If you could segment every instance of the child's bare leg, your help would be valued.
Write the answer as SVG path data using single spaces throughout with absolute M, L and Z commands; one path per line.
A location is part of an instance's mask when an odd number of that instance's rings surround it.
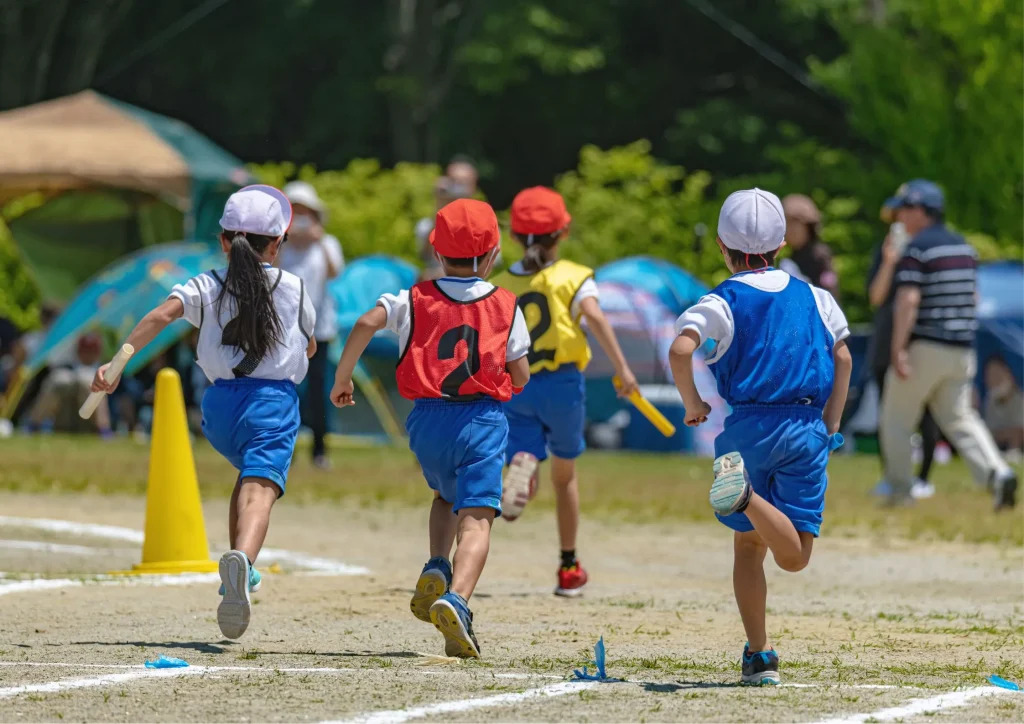
M 733 583 L 735 596 L 751 652 L 767 650 L 768 645 L 765 627 L 767 588 L 763 565 L 768 549 L 757 532 L 736 532 L 734 536 L 734 558 Z
M 451 590 L 461 596 L 467 602 L 472 594 L 482 573 L 488 555 L 491 528 L 495 514 L 495 509 L 482 507 L 462 508 L 458 513 L 458 542 L 453 564 L 453 575 Z
M 270 511 L 278 497 L 279 489 L 272 481 L 260 478 L 244 478 L 237 487 L 235 539 L 231 549 L 242 551 L 251 562 L 255 562 L 264 542 L 269 525 Z
M 429 540 L 430 554 L 432 558 L 437 557 L 450 558 L 458 527 L 458 520 L 452 511 L 452 504 L 445 501 L 436 493 L 431 507 L 429 521 Z
M 237 511 L 239 493 L 241 486 L 241 478 L 236 478 L 236 483 L 233 489 L 229 505 L 229 548 L 232 550 L 237 550 L 236 545 L 238 517 L 238 509 Z
M 556 497 L 557 518 L 561 551 L 575 551 L 579 520 L 579 496 L 575 461 L 555 457 L 551 457 L 551 475 Z
M 806 567 L 810 560 L 814 537 L 810 532 L 798 532 L 788 517 L 756 493 L 752 493 L 749 503 L 744 511 L 759 536 L 771 551 L 776 562 L 782 569 L 791 572 L 797 572 Z

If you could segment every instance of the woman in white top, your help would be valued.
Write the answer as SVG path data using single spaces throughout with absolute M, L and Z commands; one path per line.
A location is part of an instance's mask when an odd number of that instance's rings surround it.
M 215 448 L 239 470 L 229 510 L 230 551 L 222 556 L 219 569 L 222 582 L 218 621 L 223 635 L 238 639 L 248 626 L 251 608 L 250 591 L 257 590 L 262 579 L 253 566 L 267 534 L 271 507 L 284 492 L 299 425 L 297 385 L 305 376 L 317 343 L 313 336 L 316 314 L 301 279 L 273 267 L 292 219 L 290 203 L 281 191 L 267 185 L 246 186 L 228 199 L 221 219 L 220 245 L 228 257 L 228 267 L 200 274 L 174 287 L 167 300 L 143 318 L 126 340 L 138 350 L 149 344 L 167 325 L 182 317 L 199 329 L 198 364 L 214 384 L 206 390 L 202 403 L 204 433 Z M 111 392 L 119 381 L 104 382 L 105 365 L 97 372 L 91 390 Z

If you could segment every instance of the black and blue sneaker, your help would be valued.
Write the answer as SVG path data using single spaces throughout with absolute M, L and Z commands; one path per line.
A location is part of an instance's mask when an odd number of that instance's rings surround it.
M 427 623 L 431 622 L 430 608 L 438 599 L 449 591 L 452 579 L 452 570 L 450 562 L 445 557 L 433 557 L 426 563 L 417 581 L 414 593 L 410 603 L 410 609 L 416 618 Z
M 445 638 L 445 652 L 447 656 L 465 658 L 480 658 L 480 648 L 472 628 L 473 616 L 465 600 L 456 592 L 449 592 L 437 600 L 430 608 L 430 620 Z
M 743 684 L 760 685 L 776 685 L 780 684 L 779 665 L 779 657 L 773 649 L 767 651 L 749 652 L 749 644 L 745 644 L 742 656 L 742 680 Z

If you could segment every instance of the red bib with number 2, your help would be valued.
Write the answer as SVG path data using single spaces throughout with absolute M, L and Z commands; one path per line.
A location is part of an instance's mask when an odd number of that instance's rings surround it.
M 516 296 L 507 290 L 497 287 L 485 295 L 474 300 L 463 302 L 448 297 L 435 282 L 423 282 L 410 289 L 411 315 L 411 328 L 408 342 L 398 363 L 396 377 L 400 394 L 407 399 L 437 398 L 458 401 L 470 401 L 489 397 L 501 401 L 510 401 L 513 391 L 511 378 L 506 369 L 506 352 L 516 309 Z

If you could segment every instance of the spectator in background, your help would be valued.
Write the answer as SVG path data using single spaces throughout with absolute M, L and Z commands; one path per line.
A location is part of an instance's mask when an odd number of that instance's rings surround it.
M 434 188 L 436 209 L 439 210 L 456 199 L 474 197 L 477 191 L 478 172 L 471 160 L 463 156 L 456 156 L 448 165 L 445 175 L 438 178 Z M 433 253 L 433 248 L 429 243 L 429 235 L 434 227 L 434 216 L 427 218 L 420 219 L 416 226 L 415 231 L 420 258 L 424 266 L 420 274 L 420 281 L 440 278 L 444 273 Z
M 937 422 L 969 466 L 976 482 L 991 489 L 996 511 L 1016 505 L 1017 477 L 1000 453 L 987 428 L 971 404 L 976 358 L 973 347 L 976 330 L 976 252 L 964 238 L 944 225 L 944 195 L 937 185 L 924 179 L 905 183 L 886 204 L 911 237 L 906 249 L 896 266 L 891 359 L 882 406 L 882 442 L 885 450 L 888 481 L 892 484 L 894 503 L 905 497 L 911 489 L 911 436 L 926 406 L 930 407 Z
M 1002 357 L 997 355 L 988 359 L 983 369 L 985 390 L 983 418 L 999 448 L 1010 453 L 1018 459 L 1024 447 L 1024 395 L 1013 374 L 1010 367 Z
M 42 432 L 50 432 L 58 425 L 63 429 L 73 429 L 78 423 L 78 410 L 89 394 L 93 379 L 102 359 L 102 341 L 97 333 L 88 333 L 79 338 L 76 346 L 74 363 L 68 366 L 55 366 L 42 384 L 38 395 L 29 414 L 29 422 L 32 429 Z M 105 396 L 92 417 L 98 431 L 104 438 L 112 436 L 109 405 Z
M 282 188 L 292 205 L 293 220 L 287 234 L 288 243 L 281 246 L 278 262 L 279 267 L 302 279 L 305 292 L 313 303 L 316 313 L 314 336 L 317 342 L 316 353 L 310 358 L 303 410 L 304 422 L 313 432 L 313 464 L 322 469 L 330 469 L 330 463 L 326 447 L 327 409 L 326 373 L 328 349 L 337 334 L 337 322 L 333 298 L 328 290 L 328 283 L 340 274 L 345 264 L 341 246 L 335 237 L 325 232 L 326 208 L 315 189 L 307 182 L 294 181 Z
M 6 393 L 7 385 L 14 368 L 14 359 L 13 354 L 16 342 L 20 335 L 20 330 L 9 320 L 0 316 L 0 394 Z
M 890 365 L 893 316 L 893 302 L 896 292 L 893 282 L 896 267 L 907 243 L 906 230 L 894 227 L 874 252 L 872 265 L 868 275 L 868 296 L 870 304 L 876 310 L 873 321 L 873 332 L 867 355 L 868 368 L 877 388 L 880 412 L 886 384 L 886 374 Z M 918 474 L 911 488 L 911 496 L 916 499 L 931 497 L 935 490 L 929 479 L 937 444 L 941 438 L 941 433 L 928 407 L 925 408 L 920 424 L 922 458 Z M 892 495 L 892 485 L 884 479 L 875 489 L 876 494 L 886 496 Z M 884 450 L 880 444 L 879 454 L 882 470 L 886 469 Z M 882 439 L 882 419 L 879 413 L 878 436 Z M 883 220 L 891 220 L 891 212 L 883 211 Z
M 821 225 L 821 215 L 815 203 L 810 197 L 800 194 L 791 194 L 782 199 L 782 203 L 786 218 L 786 245 L 791 251 L 790 255 L 782 260 L 779 268 L 791 275 L 827 291 L 838 300 L 839 296 L 839 288 L 838 277 L 833 268 L 831 249 L 820 239 Z

